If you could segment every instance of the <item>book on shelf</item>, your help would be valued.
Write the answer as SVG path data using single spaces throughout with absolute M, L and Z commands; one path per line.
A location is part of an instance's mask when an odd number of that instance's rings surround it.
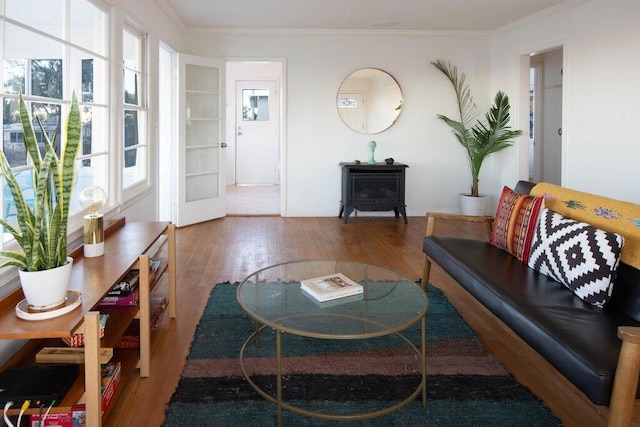
M 78 404 L 73 406 L 68 412 L 59 412 L 47 414 L 43 422 L 44 414 L 30 414 L 30 427 L 86 427 L 86 407 L 83 395 Z M 101 395 L 102 394 L 101 409 L 102 415 L 107 410 L 110 404 L 121 379 L 121 362 L 110 362 L 102 367 Z
M 135 306 L 138 304 L 139 296 L 139 290 L 135 289 L 134 291 L 127 295 L 111 296 L 107 296 L 100 302 L 99 306 Z
M 114 286 L 108 294 L 108 296 L 126 296 L 131 294 L 138 287 L 139 281 L 139 270 L 135 269 L 131 269 L 119 283 Z
M 350 279 L 340 272 L 328 275 L 304 280 L 301 281 L 301 289 L 315 298 L 319 301 L 323 302 L 346 297 L 363 293 L 363 286 Z
M 116 343 L 115 348 L 139 348 L 140 344 L 140 328 L 139 319 L 134 319 L 125 331 L 120 340 Z M 150 317 L 150 326 L 151 330 L 156 329 L 166 310 L 168 304 L 168 300 L 166 296 L 152 296 L 150 299 L 151 310 Z
M 150 270 L 149 279 L 151 283 L 153 283 L 156 277 L 158 269 L 159 269 L 161 263 L 159 259 L 154 259 L 153 257 L 150 261 Z
M 76 347 L 43 347 L 36 355 L 36 363 L 84 363 L 85 361 L 84 348 Z M 100 348 L 99 359 L 101 364 L 107 363 L 113 356 L 113 348 Z

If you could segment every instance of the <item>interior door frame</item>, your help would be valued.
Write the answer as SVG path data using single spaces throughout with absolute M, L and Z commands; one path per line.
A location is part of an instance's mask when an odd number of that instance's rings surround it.
M 283 57 L 264 58 L 266 57 L 223 57 L 227 64 L 240 62 L 253 63 L 279 63 L 279 76 L 276 76 L 276 88 L 278 92 L 278 100 L 279 104 L 278 117 L 278 180 L 280 188 L 280 216 L 287 216 L 286 208 L 287 190 L 287 121 L 286 113 L 287 109 L 287 59 Z M 227 103 L 226 127 L 227 131 L 227 141 L 232 141 L 230 132 L 235 132 L 237 125 L 235 118 L 235 92 L 233 96 L 227 89 L 227 100 L 232 102 Z M 230 80 L 234 77 L 227 72 L 226 88 L 235 88 L 235 80 Z M 274 80 L 270 77 L 257 76 L 249 78 L 252 80 Z M 226 180 L 232 182 L 236 182 L 235 171 L 234 167 L 233 176 L 233 181 Z M 247 78 L 237 79 L 240 80 L 247 80 Z M 233 161 L 235 164 L 235 157 Z
M 569 53 L 566 45 L 562 43 L 555 43 L 548 45 L 544 45 L 534 48 L 527 52 L 522 52 L 518 58 L 518 91 L 519 97 L 516 99 L 526 100 L 526 106 L 521 102 L 517 103 L 518 107 L 516 111 L 513 115 L 518 118 L 518 123 L 526 124 L 527 136 L 522 138 L 523 144 L 526 142 L 526 148 L 522 145 L 518 145 L 517 155 L 516 175 L 517 179 L 528 180 L 530 175 L 529 168 L 529 140 L 528 136 L 529 120 L 529 101 L 531 57 L 535 55 L 562 49 L 562 70 L 568 62 Z M 566 163 L 566 140 L 564 135 L 561 135 L 561 141 L 560 184 L 566 183 L 567 168 Z M 564 101 L 563 101 L 560 114 L 562 123 L 566 123 L 566 111 Z M 563 77 L 562 92 L 562 100 L 566 99 L 567 82 Z M 538 140 L 536 150 L 544 150 L 544 141 Z M 535 160 L 539 165 L 542 154 Z M 544 98 L 544 93 L 541 98 L 541 102 Z M 545 123 L 541 123 L 542 128 Z M 542 72 L 544 74 L 544 66 Z M 543 166 L 536 166 L 540 168 Z

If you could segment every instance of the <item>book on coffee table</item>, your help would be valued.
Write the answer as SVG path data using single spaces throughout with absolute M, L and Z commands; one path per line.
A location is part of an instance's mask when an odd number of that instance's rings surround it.
M 350 279 L 341 273 L 334 273 L 334 274 L 308 279 L 301 281 L 301 289 L 318 300 L 322 302 L 359 294 L 363 293 L 363 286 Z

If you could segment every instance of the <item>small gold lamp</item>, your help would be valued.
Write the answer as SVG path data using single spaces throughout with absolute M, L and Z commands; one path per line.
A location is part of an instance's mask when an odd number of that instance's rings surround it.
M 92 186 L 84 189 L 79 196 L 79 203 L 88 213 L 84 218 L 84 257 L 97 257 L 104 255 L 104 230 L 103 215 L 97 212 L 106 204 L 107 198 L 106 192 L 100 186 Z

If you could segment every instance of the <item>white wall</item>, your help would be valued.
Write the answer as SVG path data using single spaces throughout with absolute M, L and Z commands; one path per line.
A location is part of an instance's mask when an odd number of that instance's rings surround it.
M 473 36 L 367 35 L 359 34 L 295 33 L 282 32 L 261 34 L 233 33 L 188 34 L 188 53 L 212 57 L 286 58 L 287 126 L 284 130 L 286 141 L 286 203 L 285 216 L 338 216 L 340 196 L 340 161 L 368 160 L 370 139 L 377 141 L 376 160 L 391 157 L 410 166 L 407 172 L 407 207 L 409 215 L 422 215 L 429 209 L 457 211 L 457 194 L 469 188 L 470 178 L 464 153 L 446 127 L 435 118 L 437 113 L 454 114 L 455 102 L 453 93 L 444 77 L 428 62 L 439 57 L 448 57 L 469 73 L 469 79 L 478 93 L 485 91 L 489 83 L 488 39 Z M 398 80 L 404 95 L 403 111 L 396 125 L 382 133 L 370 136 L 354 132 L 341 121 L 334 105 L 339 84 L 352 72 L 363 67 L 380 68 L 390 73 Z
M 518 92 L 517 86 L 518 64 L 515 57 L 551 47 L 563 46 L 563 168 L 562 185 L 580 190 L 640 203 L 640 145 L 637 128 L 640 117 L 640 103 L 638 99 L 640 92 L 640 57 L 637 53 L 640 42 L 640 26 L 636 25 L 640 12 L 640 2 L 633 0 L 589 0 L 573 8 L 523 24 L 495 35 L 492 46 L 493 87 L 502 87 L 511 93 Z M 510 167 L 505 177 L 526 176 L 522 167 L 516 168 L 526 156 L 526 148 L 508 155 Z M 524 95 L 514 107 L 524 107 Z
M 465 154 L 443 123 L 437 122 L 436 113 L 454 114 L 455 103 L 450 83 L 428 62 L 440 57 L 450 60 L 466 73 L 479 107 L 486 111 L 498 89 L 504 90 L 512 99 L 512 128 L 528 130 L 528 53 L 563 45 L 565 58 L 564 72 L 563 163 L 563 185 L 640 203 L 640 169 L 635 167 L 640 159 L 635 124 L 640 116 L 639 89 L 640 56 L 634 54 L 640 44 L 640 29 L 636 22 L 640 12 L 640 2 L 633 0 L 587 0 L 569 8 L 559 9 L 553 14 L 522 22 L 486 38 L 470 34 L 427 34 L 297 33 L 282 32 L 260 33 L 205 33 L 188 35 L 189 53 L 214 57 L 287 57 L 286 185 L 287 193 L 285 216 L 336 216 L 340 196 L 339 162 L 367 158 L 369 140 L 377 141 L 376 160 L 391 157 L 410 166 L 407 172 L 407 210 L 409 215 L 422 215 L 427 211 L 458 211 L 457 193 L 469 190 L 470 180 Z M 381 68 L 391 73 L 399 81 L 405 100 L 402 113 L 396 125 L 384 132 L 373 136 L 361 135 L 347 128 L 338 117 L 334 103 L 337 89 L 345 77 L 355 70 L 364 67 Z M 480 191 L 492 196 L 488 214 L 492 211 L 501 188 L 528 177 L 528 138 L 526 132 L 516 145 L 487 159 L 481 172 Z
M 159 8 L 154 0 L 138 0 L 134 1 L 122 0 L 110 0 L 114 5 L 113 12 L 116 16 L 128 21 L 148 36 L 148 49 L 146 53 L 149 66 L 147 71 L 148 85 L 149 120 L 150 166 L 151 188 L 136 197 L 131 201 L 120 207 L 119 215 L 126 217 L 127 221 L 152 221 L 158 219 L 158 201 L 157 197 L 158 167 L 159 158 L 157 150 L 158 133 L 158 87 L 159 75 L 158 71 L 159 55 L 159 46 L 160 40 L 176 51 L 183 51 L 183 43 L 185 39 L 183 29 L 178 27 L 163 10 Z M 121 31 L 119 26 L 116 31 Z M 116 75 L 120 73 L 118 68 Z

